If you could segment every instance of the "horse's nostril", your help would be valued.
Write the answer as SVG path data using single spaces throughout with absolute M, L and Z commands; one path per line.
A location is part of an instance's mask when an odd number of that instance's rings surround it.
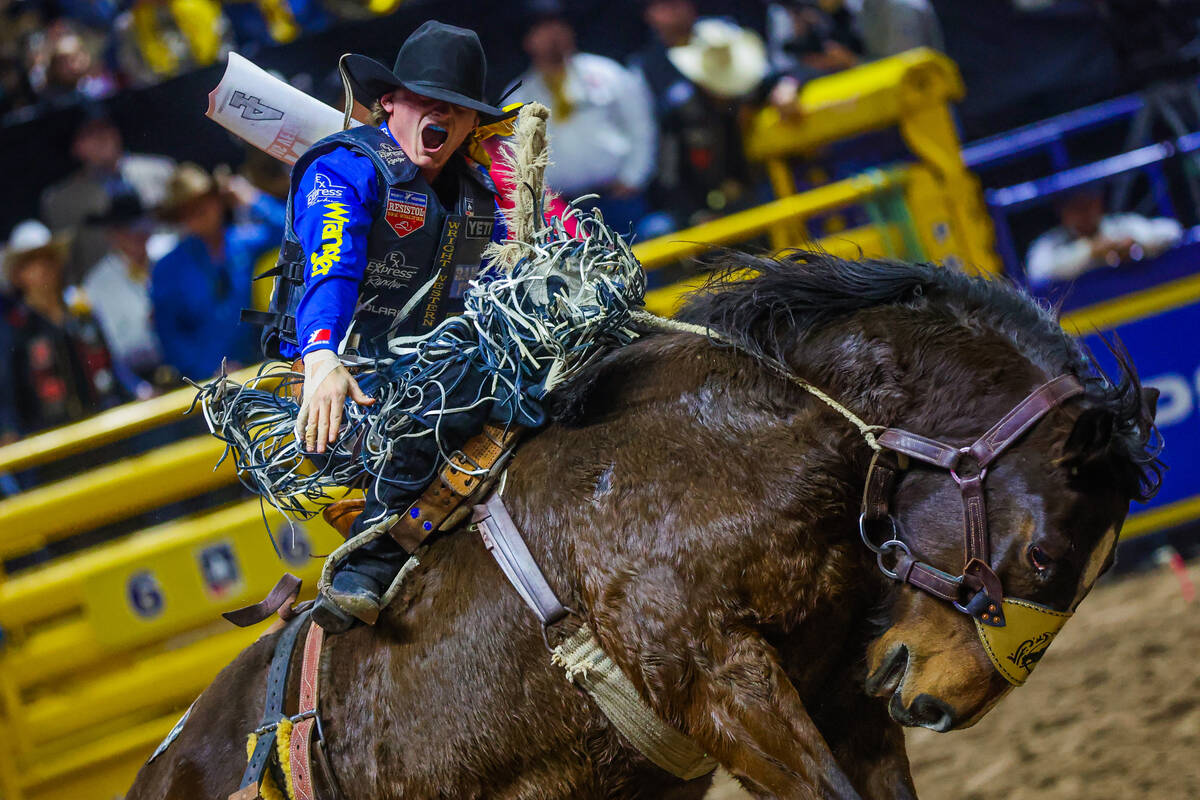
M 913 724 L 943 732 L 949 730 L 953 723 L 953 713 L 951 708 L 943 701 L 927 694 L 920 694 L 914 700 L 909 710 L 909 715 Z

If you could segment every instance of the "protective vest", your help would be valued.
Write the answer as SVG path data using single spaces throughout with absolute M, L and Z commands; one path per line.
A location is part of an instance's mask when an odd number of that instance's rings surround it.
M 419 170 L 383 131 L 368 124 L 322 138 L 299 159 L 292 170 L 283 241 L 277 266 L 262 276 L 276 278 L 268 312 L 243 311 L 243 320 L 263 325 L 262 346 L 266 356 L 279 358 L 281 341 L 298 346 L 295 315 L 304 291 L 304 276 L 311 263 L 293 227 L 294 195 L 305 171 L 315 158 L 338 147 L 347 147 L 369 158 L 375 167 L 380 190 L 380 203 L 368 235 L 366 266 L 346 352 L 370 358 L 387 355 L 386 340 L 397 336 L 418 335 L 435 328 L 445 317 L 462 311 L 466 285 L 478 273 L 483 251 L 492 236 L 495 220 L 495 188 L 491 178 L 456 155 L 447 166 L 458 178 L 458 198 L 453 208 L 445 208 L 433 188 L 422 177 Z

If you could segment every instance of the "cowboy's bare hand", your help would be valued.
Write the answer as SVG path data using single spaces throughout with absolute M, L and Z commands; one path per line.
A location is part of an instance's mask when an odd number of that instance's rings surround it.
M 346 396 L 360 405 L 367 406 L 374 404 L 375 399 L 367 396 L 331 350 L 317 350 L 304 357 L 305 375 L 302 406 L 297 418 L 296 435 L 303 443 L 307 452 L 324 453 L 327 445 L 336 442 L 340 429 Z

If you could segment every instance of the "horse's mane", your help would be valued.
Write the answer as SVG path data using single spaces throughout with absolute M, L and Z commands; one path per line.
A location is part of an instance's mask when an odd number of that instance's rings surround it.
M 1095 424 L 1084 441 L 1076 442 L 1074 457 L 1086 458 L 1088 449 L 1105 448 L 1122 488 L 1134 499 L 1147 500 L 1159 487 L 1163 467 L 1158 458 L 1160 445 L 1153 423 L 1153 403 L 1146 403 L 1135 367 L 1119 341 L 1105 341 L 1117 365 L 1116 380 L 1105 374 L 1079 343 L 1062 329 L 1055 313 L 1012 282 L 1002 279 L 987 280 L 946 267 L 888 259 L 844 259 L 819 251 L 791 250 L 774 259 L 728 250 L 723 270 L 690 296 L 677 318 L 715 329 L 746 353 L 787 363 L 786 353 L 803 333 L 815 331 L 862 310 L 883 306 L 937 310 L 973 327 L 983 325 L 1008 339 L 1016 349 L 1050 375 L 1069 372 L 1085 383 L 1087 408 Z
M 799 332 L 817 330 L 838 319 L 858 311 L 881 306 L 902 306 L 917 309 L 934 302 L 961 317 L 986 317 L 989 324 L 1015 341 L 1026 355 L 1049 363 L 1044 367 L 1061 371 L 1069 365 L 1086 366 L 1078 345 L 1062 331 L 1054 314 L 1008 280 L 983 280 L 956 270 L 929 264 L 886 259 L 842 259 L 821 251 L 789 250 L 774 259 L 727 250 L 728 263 L 702 287 L 690 295 L 678 318 L 712 327 L 731 339 L 742 349 L 757 356 L 783 360 Z M 750 280 L 739 280 L 748 271 L 756 274 Z M 1041 346 L 1028 353 L 1033 339 Z

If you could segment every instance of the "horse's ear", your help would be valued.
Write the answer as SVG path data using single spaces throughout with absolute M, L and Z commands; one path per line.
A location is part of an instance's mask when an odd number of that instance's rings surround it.
M 1141 393 L 1144 413 L 1147 420 L 1152 421 L 1156 418 L 1157 403 L 1160 395 L 1159 389 L 1152 387 L 1148 387 L 1142 386 Z
M 1110 410 L 1103 408 L 1088 408 L 1078 417 L 1064 447 L 1064 456 L 1068 461 L 1085 462 L 1105 451 L 1114 433 L 1115 416 Z

